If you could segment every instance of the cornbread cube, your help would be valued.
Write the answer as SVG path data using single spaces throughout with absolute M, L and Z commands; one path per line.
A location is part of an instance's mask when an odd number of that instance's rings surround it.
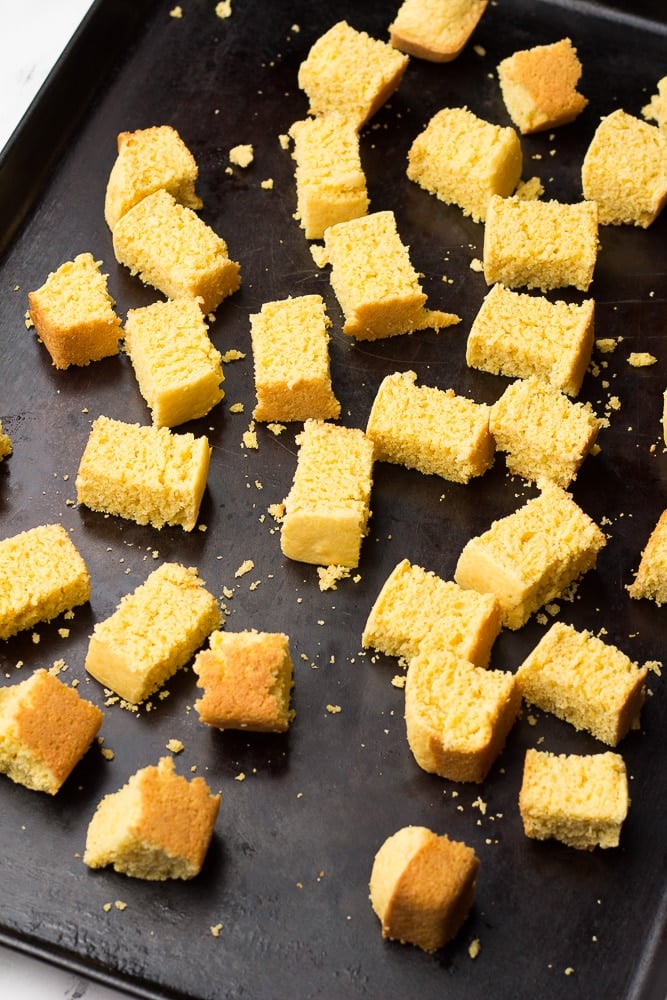
M 590 361 L 594 342 L 594 299 L 587 299 L 579 304 L 548 300 L 545 296 L 512 291 L 501 284 L 494 284 L 485 297 L 470 329 L 466 350 L 466 361 L 471 367 L 514 378 L 538 377 L 571 396 L 577 396 Z
M 431 327 L 438 329 L 459 322 L 461 317 L 424 308 L 427 298 L 420 285 L 418 276 L 411 263 L 408 249 L 402 242 L 397 230 L 394 213 L 388 210 L 369 214 L 363 217 L 329 227 L 324 233 L 324 246 L 315 256 L 317 266 L 331 265 L 331 284 L 346 317 L 342 332 L 362 340 L 370 340 L 397 335 Z
M 516 677 L 523 699 L 545 711 L 551 713 L 580 730 L 586 730 L 599 740 L 613 747 L 625 736 L 631 726 L 638 724 L 645 693 L 646 666 L 640 667 L 619 649 L 586 631 L 579 631 L 561 622 L 555 622 L 516 671 Z
M 290 707 L 291 691 L 294 685 L 292 660 L 290 654 L 288 636 L 282 633 L 247 631 L 233 633 L 217 630 L 209 636 L 209 648 L 198 652 L 193 665 L 198 687 L 203 689 L 204 695 L 194 703 L 202 723 L 220 729 L 244 729 L 261 732 L 286 732 L 296 713 Z
M 207 323 L 196 300 L 191 298 L 181 298 L 160 302 L 128 311 L 125 326 L 125 348 L 134 369 L 140 391 L 151 411 L 153 424 L 158 427 L 171 427 L 205 416 L 225 396 L 220 384 L 224 381 L 220 353 L 209 338 Z
M 660 516 L 650 535 L 646 545 L 642 552 L 639 566 L 632 583 L 628 588 L 628 592 L 631 597 L 637 599 L 645 598 L 655 601 L 659 606 L 667 602 L 667 509 Z
M 488 530 L 468 541 L 459 556 L 454 577 L 460 586 L 495 595 L 502 608 L 504 625 L 511 629 L 518 629 L 542 606 L 560 595 L 579 577 L 596 565 L 598 552 L 607 544 L 604 534 L 588 515 L 579 507 L 569 494 L 552 483 L 544 481 L 540 494 L 512 513 L 493 522 Z
M 63 613 L 90 600 L 91 580 L 86 564 L 63 526 L 57 523 L 38 526 L 0 541 L 0 639 L 6 639 L 41 622 L 48 622 Z
M 513 128 L 496 125 L 481 119 L 466 108 L 442 108 L 433 116 L 425 128 L 413 141 L 408 154 L 407 177 L 443 202 L 457 206 L 475 221 L 485 221 L 490 198 L 494 195 L 507 197 L 513 194 L 521 177 L 523 158 L 519 137 Z
M 462 842 L 450 840 L 446 835 L 437 835 L 426 827 L 408 826 L 400 829 L 384 841 L 374 857 L 369 884 L 371 906 L 381 922 L 382 937 L 413 945 L 429 953 L 435 952 L 457 936 L 469 913 L 474 899 L 479 862 L 474 850 Z
M 564 38 L 554 43 L 515 52 L 500 62 L 497 68 L 498 78 L 504 102 L 510 117 L 523 135 L 557 127 L 574 120 L 588 104 L 588 100 L 576 90 L 582 71 L 582 67 L 570 38 Z
M 189 880 L 199 874 L 211 841 L 220 803 L 220 795 L 212 793 L 202 776 L 189 780 L 176 773 L 172 757 L 162 757 L 156 766 L 147 766 L 135 772 L 121 789 L 104 797 L 98 805 L 88 827 L 83 861 L 89 868 L 96 869 L 112 865 L 114 870 L 131 877 L 154 881 L 173 879 Z
M 657 92 L 653 94 L 649 103 L 642 108 L 642 114 L 644 118 L 656 122 L 660 128 L 665 129 L 667 126 L 667 76 L 663 76 L 657 83 Z
M 504 747 L 507 736 L 517 717 L 521 703 L 521 693 L 513 673 L 480 668 L 447 649 L 438 648 L 426 639 L 417 655 L 409 662 L 405 687 L 405 717 L 408 743 L 417 763 L 422 769 L 453 781 L 481 783 Z
M 9 435 L 3 431 L 2 423 L 0 420 L 0 461 L 4 458 L 12 454 L 13 447 L 11 439 Z
M 38 669 L 26 680 L 0 689 L 0 771 L 13 781 L 30 789 L 55 795 L 88 749 L 101 726 L 104 717 L 102 711 L 45 669 Z
M 322 296 L 313 294 L 264 303 L 260 311 L 250 316 L 255 385 L 257 404 L 252 416 L 258 421 L 304 421 L 308 419 L 336 419 L 340 413 L 340 404 L 334 395 L 331 382 L 328 329 L 331 325 Z
M 590 405 L 571 401 L 559 390 L 536 378 L 516 379 L 491 408 L 489 428 L 499 451 L 506 452 L 507 467 L 512 473 L 533 481 L 548 479 L 564 489 L 574 480 L 581 465 L 595 443 L 601 424 Z
M 81 253 L 72 260 L 61 264 L 56 271 L 50 273 L 41 287 L 28 293 L 29 316 L 38 335 L 47 349 L 56 368 L 65 370 L 72 365 L 81 366 L 119 353 L 119 342 L 121 335 L 121 321 L 115 311 L 115 302 L 108 292 L 106 275 L 100 273 L 101 262 L 95 260 L 91 253 Z
M 112 231 L 119 218 L 145 197 L 160 189 L 165 189 L 180 203 L 192 209 L 200 209 L 203 203 L 196 193 L 195 187 L 198 176 L 198 167 L 194 157 L 183 141 L 176 129 L 168 125 L 159 125 L 131 132 L 123 131 L 117 136 L 117 156 L 110 173 L 105 194 L 104 213 L 107 224 Z
M 433 474 L 454 482 L 467 483 L 470 479 L 481 475 L 493 464 L 495 445 L 489 429 L 490 407 L 456 394 L 453 389 L 444 390 L 433 387 L 416 385 L 416 372 L 410 371 L 386 376 L 379 387 L 367 423 L 366 434 L 374 443 L 376 461 L 385 461 L 415 469 L 425 474 Z
M 152 286 L 170 298 L 190 297 L 198 300 L 204 314 L 214 312 L 222 300 L 237 291 L 240 286 L 240 269 L 238 264 L 230 259 L 226 242 L 209 227 L 193 210 L 181 204 L 166 190 L 160 189 L 141 200 L 121 217 L 113 229 L 113 245 L 116 259 L 145 283 Z
M 584 201 L 572 204 L 551 201 L 523 200 L 515 197 L 505 198 L 493 194 L 488 204 L 484 237 L 483 262 L 484 276 L 488 285 L 499 281 L 508 287 L 524 286 L 544 291 L 570 285 L 586 292 L 591 283 L 598 253 L 598 207 L 596 201 Z
M 626 769 L 623 757 L 612 751 L 587 755 L 556 755 L 549 752 L 527 749 L 519 798 L 520 812 L 526 836 L 538 840 L 555 839 L 571 847 L 587 850 L 617 847 L 630 804 Z
M 631 225 L 646 228 L 653 223 L 667 202 L 667 135 L 659 128 L 618 109 L 602 119 L 598 126 L 584 157 L 581 175 L 584 198 L 598 202 L 600 225 Z
M 81 460 L 76 478 L 77 500 L 93 510 L 113 514 L 132 520 L 139 524 L 149 524 L 158 529 L 166 525 L 181 525 L 186 532 L 195 528 L 206 483 L 212 450 L 205 436 L 196 437 L 189 433 L 174 433 L 168 428 L 125 423 L 102 415 L 94 421 Z
M 174 563 L 164 563 L 131 593 L 125 595 L 111 616 L 95 625 L 87 650 L 85 668 L 98 681 L 128 702 L 138 704 L 162 686 L 177 670 L 185 665 L 205 640 L 221 624 L 221 611 L 214 596 L 207 591 L 196 570 Z
M 372 647 L 387 655 L 399 657 L 409 660 L 416 656 L 427 639 L 437 645 L 448 649 L 477 666 L 484 667 L 488 665 L 492 646 L 501 629 L 501 607 L 494 596 L 463 589 L 453 581 L 446 581 L 433 573 L 403 558 L 386 579 L 370 611 L 363 631 L 362 640 L 364 647 Z
M 323 116 L 295 121 L 288 132 L 294 142 L 292 155 L 296 163 L 295 175 L 297 196 L 296 216 L 308 240 L 321 239 L 329 226 L 365 215 L 369 205 L 366 181 L 360 157 L 359 133 L 352 122 L 339 113 L 332 112 Z
M 410 58 L 392 48 L 389 43 L 373 38 L 364 31 L 358 31 L 342 20 L 335 24 L 314 43 L 298 71 L 298 84 L 309 99 L 309 114 L 320 117 L 334 111 L 342 113 L 359 129 L 382 107 L 399 86 Z
M 367 533 L 373 464 L 373 444 L 361 430 L 308 419 L 296 440 L 299 447 L 296 469 L 290 491 L 284 502 L 285 510 L 281 533 L 281 550 L 286 557 L 308 563 L 325 566 L 333 565 L 351 567 L 358 566 L 362 539 Z
M 404 0 L 389 28 L 391 44 L 399 50 L 415 57 L 434 62 L 448 62 L 458 57 L 473 33 L 487 6 L 488 0 Z

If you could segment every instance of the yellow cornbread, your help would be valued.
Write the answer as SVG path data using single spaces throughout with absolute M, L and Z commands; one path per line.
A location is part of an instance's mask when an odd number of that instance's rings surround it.
M 567 204 L 556 201 L 523 200 L 515 197 L 503 198 L 494 194 L 489 200 L 484 234 L 483 269 L 487 285 L 499 282 L 509 287 L 523 286 L 544 291 L 570 285 L 587 292 L 592 280 L 598 252 L 598 209 L 596 201 L 589 201 Z
M 104 797 L 98 805 L 88 827 L 83 862 L 94 870 L 112 865 L 115 871 L 131 877 L 155 881 L 171 879 L 191 879 L 200 872 L 211 840 L 220 804 L 220 794 L 213 795 L 202 776 L 189 780 L 177 774 L 172 757 L 162 757 L 156 766 L 149 766 L 136 771 L 121 789 Z
M 434 62 L 449 62 L 460 54 L 474 31 L 486 8 L 488 0 L 403 0 L 393 22 L 389 25 L 390 41 L 395 48 L 412 56 Z
M 657 127 L 618 109 L 601 120 L 584 156 L 581 173 L 584 198 L 596 201 L 599 209 L 599 221 L 601 225 L 631 225 L 646 228 L 653 223 L 667 202 L 667 134 Z
M 547 479 L 564 488 L 568 487 L 596 441 L 601 424 L 590 405 L 571 401 L 558 389 L 534 377 L 515 380 L 491 408 L 489 427 L 498 451 L 506 453 L 507 468 L 513 473 L 532 481 Z
M 217 630 L 209 636 L 209 648 L 198 653 L 192 666 L 199 686 L 205 693 L 194 704 L 202 723 L 220 729 L 244 729 L 261 732 L 286 732 L 296 713 L 290 707 L 291 692 L 294 683 L 288 636 L 282 633 L 270 633 L 254 631 L 230 632 Z
M 556 755 L 549 752 L 527 749 L 519 798 L 519 808 L 526 836 L 537 840 L 556 839 L 569 846 L 579 849 L 610 848 L 618 846 L 622 827 L 630 805 L 626 767 L 622 756 L 612 751 L 587 755 Z
M 284 502 L 285 510 L 281 534 L 281 551 L 288 558 L 322 566 L 332 565 L 354 567 L 358 565 L 362 540 L 367 533 L 373 464 L 373 444 L 360 429 L 350 428 L 308 419 L 296 440 L 299 448 L 292 486 Z
M 202 313 L 214 312 L 222 300 L 240 288 L 240 269 L 238 264 L 230 259 L 226 242 L 209 227 L 193 210 L 182 205 L 166 190 L 159 189 L 139 202 L 123 215 L 113 230 L 113 245 L 116 259 L 145 283 L 154 287 L 170 298 L 190 297 L 200 300 Z
M 396 566 L 384 583 L 370 611 L 363 631 L 362 640 L 364 647 L 372 647 L 387 655 L 399 657 L 409 660 L 416 656 L 426 640 L 437 646 L 448 649 L 477 666 L 487 667 L 492 646 L 501 629 L 501 608 L 494 596 L 463 589 L 454 582 L 443 580 L 434 573 L 403 559 Z
M 546 480 L 541 487 L 541 493 L 510 514 L 493 522 L 488 530 L 468 541 L 459 556 L 454 577 L 460 586 L 495 595 L 503 610 L 503 624 L 511 629 L 519 629 L 537 609 L 564 592 L 576 579 L 595 566 L 598 553 L 606 543 L 605 535 L 592 520 L 565 491 Z
M 151 411 L 153 424 L 158 427 L 172 427 L 206 415 L 225 396 L 220 384 L 224 381 L 220 353 L 209 338 L 207 323 L 196 300 L 191 298 L 179 298 L 129 310 L 126 318 L 124 346 L 133 366 L 140 391 Z
M 567 722 L 579 730 L 586 730 L 599 740 L 614 747 L 638 721 L 645 695 L 644 684 L 647 673 L 647 667 L 640 667 L 618 648 L 585 631 L 579 631 L 561 622 L 555 622 L 516 671 L 516 678 L 523 697 L 527 702 Z
M 221 612 L 214 596 L 207 591 L 196 570 L 174 563 L 164 563 L 131 593 L 125 595 L 111 616 L 95 625 L 86 654 L 85 669 L 99 682 L 133 704 L 141 702 L 163 685 L 180 668 L 185 665 L 214 629 L 221 624 Z
M 367 422 L 366 433 L 373 442 L 375 460 L 400 464 L 427 474 L 434 474 L 455 482 L 466 483 L 472 478 L 483 474 L 493 463 L 495 446 L 489 430 L 490 407 L 456 394 L 453 389 L 444 390 L 433 387 L 416 385 L 417 373 L 409 371 L 386 376 L 379 387 Z
M 470 329 L 466 350 L 466 364 L 478 369 L 511 377 L 527 378 L 534 375 L 571 396 L 577 396 L 590 361 L 594 342 L 594 299 L 586 299 L 580 305 L 559 300 L 552 302 L 544 296 L 513 291 L 500 284 L 494 284 L 485 297 Z
M 174 128 L 167 125 L 159 125 L 130 132 L 126 131 L 119 133 L 117 139 L 117 156 L 110 173 L 105 194 L 104 213 L 108 226 L 112 231 L 120 217 L 145 197 L 160 189 L 165 189 L 180 203 L 192 209 L 202 208 L 202 200 L 196 195 L 195 186 L 198 175 L 198 167 L 192 154 Z
M 93 423 L 81 460 L 76 479 L 77 501 L 93 510 L 116 515 L 158 528 L 168 525 L 180 525 L 188 532 L 195 527 L 206 483 L 212 449 L 206 436 L 197 437 L 189 433 L 173 433 L 166 427 L 142 426 L 99 416 Z
M 556 42 L 518 51 L 501 61 L 497 68 L 498 78 L 504 102 L 510 117 L 523 135 L 557 127 L 573 121 L 587 107 L 588 101 L 576 88 L 582 73 L 582 67 L 570 38 L 564 38 Z
M 479 667 L 447 649 L 435 647 L 428 639 L 421 646 L 417 656 L 409 661 L 405 687 L 405 718 L 408 743 L 417 763 L 422 769 L 453 781 L 482 783 L 504 746 L 507 736 L 517 717 L 521 703 L 521 694 L 513 673 Z
M 336 419 L 340 413 L 340 404 L 334 395 L 331 383 L 328 328 L 332 325 L 321 295 L 313 294 L 264 303 L 260 312 L 250 315 L 251 337 L 254 362 L 254 375 L 257 404 L 252 416 L 258 421 L 304 421 L 309 418 L 318 419 Z
M 89 601 L 92 584 L 86 564 L 63 526 L 59 524 L 47 524 L 30 529 L 0 541 L 0 639 L 5 639 L 40 622 L 50 621 L 62 613 Z
M 342 19 L 316 40 L 298 71 L 298 85 L 309 98 L 309 114 L 319 116 L 334 112 L 341 112 L 359 129 L 381 108 L 398 87 L 409 62 L 409 57 L 395 50 L 389 43 L 373 38 L 364 31 L 357 31 Z
M 475 221 L 485 221 L 489 199 L 494 195 L 505 197 L 512 195 L 520 181 L 523 162 L 520 140 L 514 128 L 499 126 L 480 118 L 464 107 L 442 108 L 433 116 L 425 128 L 413 141 L 408 154 L 407 177 L 445 203 L 456 205 Z
M 667 129 L 667 76 L 663 76 L 657 83 L 657 92 L 653 94 L 649 103 L 642 108 L 642 115 L 647 119 L 656 122 L 660 128 Z
M 643 550 L 638 568 L 632 583 L 628 588 L 628 592 L 631 597 L 637 599 L 645 598 L 655 601 L 659 606 L 667 603 L 667 509 L 660 516 Z
M 12 454 L 13 447 L 11 439 L 9 435 L 3 431 L 2 423 L 0 420 L 0 461 L 4 458 Z
M 339 113 L 332 113 L 294 122 L 288 133 L 294 141 L 292 156 L 296 162 L 295 176 L 297 196 L 296 216 L 305 232 L 306 239 L 321 239 L 329 226 L 365 215 L 369 204 L 365 174 L 361 163 L 358 131 L 353 123 Z
M 319 266 L 331 264 L 331 284 L 345 315 L 344 333 L 362 340 L 370 340 L 397 335 L 431 327 L 439 329 L 459 322 L 461 317 L 424 308 L 427 298 L 420 285 L 419 278 L 410 261 L 409 248 L 404 245 L 397 230 L 393 211 L 385 210 L 329 227 L 324 233 L 324 246 L 315 258 Z
M 118 354 L 122 323 L 114 310 L 115 302 L 108 292 L 107 277 L 100 272 L 101 262 L 95 260 L 91 253 L 81 253 L 72 260 L 64 263 L 55 271 L 51 272 L 41 287 L 28 293 L 29 315 L 37 333 L 47 349 L 56 368 L 65 370 L 71 365 L 83 366 L 100 359 Z
M 462 842 L 450 840 L 446 835 L 437 835 L 426 827 L 408 826 L 402 828 L 385 840 L 374 857 L 369 884 L 371 906 L 381 922 L 382 938 L 414 945 L 429 953 L 434 952 L 456 937 L 468 915 L 474 899 L 479 862 L 474 850 Z
M 0 771 L 13 781 L 30 789 L 55 795 L 90 746 L 103 721 L 103 713 L 96 706 L 80 697 L 78 693 L 45 669 L 38 669 L 26 680 L 0 689 Z

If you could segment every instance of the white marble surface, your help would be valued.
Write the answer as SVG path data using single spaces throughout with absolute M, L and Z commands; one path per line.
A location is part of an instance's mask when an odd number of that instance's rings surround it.
M 91 0 L 0 0 L 0 148 L 4 147 L 38 92 L 68 41 L 91 5 Z M 0 946 L 0 997 L 21 1000 L 106 1000 L 120 1000 L 128 995 L 85 980 L 75 974 L 26 956 L 13 949 Z

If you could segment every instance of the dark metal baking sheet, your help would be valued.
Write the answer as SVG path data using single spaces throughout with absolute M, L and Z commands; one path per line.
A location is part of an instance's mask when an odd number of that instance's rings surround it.
M 362 134 L 372 210 L 392 208 L 433 307 L 459 312 L 461 326 L 361 345 L 343 336 L 340 309 L 295 220 L 293 164 L 277 137 L 308 110 L 296 73 L 312 42 L 339 18 L 382 38 L 397 4 L 235 1 L 230 19 L 216 18 L 213 0 L 186 0 L 181 19 L 170 16 L 172 2 L 122 4 L 100 0 L 0 161 L 2 229 L 12 228 L 0 269 L 0 418 L 14 441 L 14 454 L 0 465 L 0 530 L 3 537 L 50 520 L 64 523 L 92 571 L 93 599 L 74 616 L 0 644 L 1 684 L 62 657 L 85 695 L 103 706 L 104 694 L 82 669 L 89 633 L 162 559 L 196 565 L 214 594 L 232 588 L 227 627 L 287 631 L 296 667 L 295 722 L 285 737 L 213 732 L 197 723 L 193 673 L 185 668 L 168 686 L 171 695 L 147 713 L 107 707 L 103 733 L 112 761 L 92 750 L 53 800 L 2 780 L 0 791 L 0 938 L 11 945 L 145 996 L 248 997 L 511 997 L 663 998 L 667 990 L 664 802 L 667 794 L 666 707 L 662 680 L 653 674 L 641 726 L 620 744 L 631 776 L 632 804 L 618 850 L 580 854 L 559 844 L 530 842 L 523 836 L 516 800 L 526 746 L 591 753 L 601 744 L 540 713 L 519 720 L 499 761 L 482 787 L 456 786 L 419 770 L 406 744 L 401 690 L 391 685 L 397 663 L 361 653 L 361 631 L 370 606 L 389 571 L 403 556 L 450 579 L 463 542 L 530 497 L 533 489 L 507 475 L 501 458 L 485 476 L 464 487 L 385 465 L 376 466 L 371 534 L 364 542 L 358 579 L 323 594 L 314 568 L 284 561 L 268 506 L 284 499 L 297 461 L 293 425 L 277 437 L 260 425 L 257 451 L 242 447 L 254 403 L 248 317 L 266 300 L 313 291 L 324 295 L 332 321 L 332 372 L 346 425 L 364 426 L 379 380 L 392 370 L 414 369 L 420 380 L 493 402 L 508 382 L 465 367 L 466 333 L 487 289 L 470 263 L 482 254 L 483 228 L 406 181 L 405 158 L 410 143 L 436 109 L 462 103 L 487 120 L 509 124 L 493 71 L 501 58 L 520 48 L 571 36 L 584 65 L 581 88 L 591 102 L 577 123 L 523 140 L 526 176 L 542 176 L 548 197 L 579 199 L 579 166 L 599 118 L 619 106 L 638 116 L 667 69 L 665 15 L 657 1 L 627 14 L 616 5 L 502 1 L 489 5 L 471 44 L 457 61 L 442 67 L 412 60 L 399 91 Z M 26 294 L 63 261 L 85 250 L 102 260 L 121 314 L 156 297 L 115 263 L 101 207 L 118 131 L 167 122 L 177 127 L 198 160 L 204 219 L 223 235 L 242 267 L 243 289 L 220 307 L 210 332 L 219 348 L 245 350 L 246 360 L 226 365 L 225 403 L 189 428 L 209 435 L 215 451 L 200 518 L 207 531 L 145 528 L 75 507 L 74 477 L 92 419 L 98 414 L 149 422 L 126 356 L 59 373 L 24 322 Z M 597 355 L 579 396 L 611 419 L 572 490 L 577 502 L 608 531 L 609 543 L 571 602 L 560 602 L 562 619 L 601 634 L 640 661 L 663 658 L 666 609 L 628 599 L 626 590 L 649 532 L 667 502 L 667 468 L 659 421 L 667 366 L 665 287 L 666 217 L 647 230 L 604 228 L 593 286 L 599 337 L 620 338 L 614 354 Z M 204 775 L 224 799 L 204 873 L 191 883 L 154 885 L 84 868 L 81 858 L 87 824 L 98 800 L 163 753 L 170 738 L 183 740 L 176 767 Z M 406 823 L 423 824 L 473 845 L 482 860 L 475 906 L 458 939 L 433 957 L 381 939 L 366 887 L 374 853 L 385 837 Z M 501 634 L 494 649 L 493 666 L 514 669 L 546 628 L 535 618 L 520 632 Z M 228 173 L 228 149 L 241 142 L 255 145 L 254 164 Z M 631 350 L 652 352 L 658 364 L 636 370 L 626 360 Z M 44 173 L 42 164 L 55 135 L 63 139 Z M 238 579 L 234 572 L 248 558 L 254 571 Z M 467 951 L 475 938 L 482 947 L 476 960 Z

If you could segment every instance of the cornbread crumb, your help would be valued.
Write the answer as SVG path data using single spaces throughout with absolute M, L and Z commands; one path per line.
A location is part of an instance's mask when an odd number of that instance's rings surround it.
M 655 356 L 648 352 L 631 352 L 628 357 L 628 364 L 634 367 L 645 367 L 650 366 L 656 363 L 658 359 Z
M 412 56 L 433 62 L 448 62 L 458 57 L 470 39 L 487 6 L 487 0 L 456 0 L 444 4 L 438 0 L 403 0 L 393 22 L 389 25 L 390 41 L 393 47 Z
M 324 566 L 317 566 L 317 570 L 319 581 L 319 589 L 322 591 L 335 590 L 337 587 L 337 583 L 344 579 L 349 578 L 351 574 L 349 567 L 337 565 Z
M 12 454 L 13 447 L 11 439 L 9 435 L 3 431 L 2 423 L 0 420 L 0 461 L 4 458 Z
M 642 114 L 644 118 L 655 122 L 664 130 L 667 126 L 667 75 L 658 81 L 657 86 L 657 92 L 651 98 L 650 102 L 642 108 Z
M 387 838 L 377 851 L 373 862 L 369 885 L 371 906 L 381 922 L 382 937 L 413 945 L 429 953 L 434 952 L 456 937 L 467 917 L 474 899 L 479 862 L 474 850 L 463 843 L 450 840 L 446 835 L 438 836 L 426 827 L 406 826 Z
M 184 743 L 180 739 L 172 738 L 168 740 L 166 745 L 166 749 L 176 754 L 183 751 L 185 747 Z
M 474 960 L 479 956 L 481 949 L 481 944 L 479 939 L 475 937 L 470 943 L 468 950 L 469 957 Z

